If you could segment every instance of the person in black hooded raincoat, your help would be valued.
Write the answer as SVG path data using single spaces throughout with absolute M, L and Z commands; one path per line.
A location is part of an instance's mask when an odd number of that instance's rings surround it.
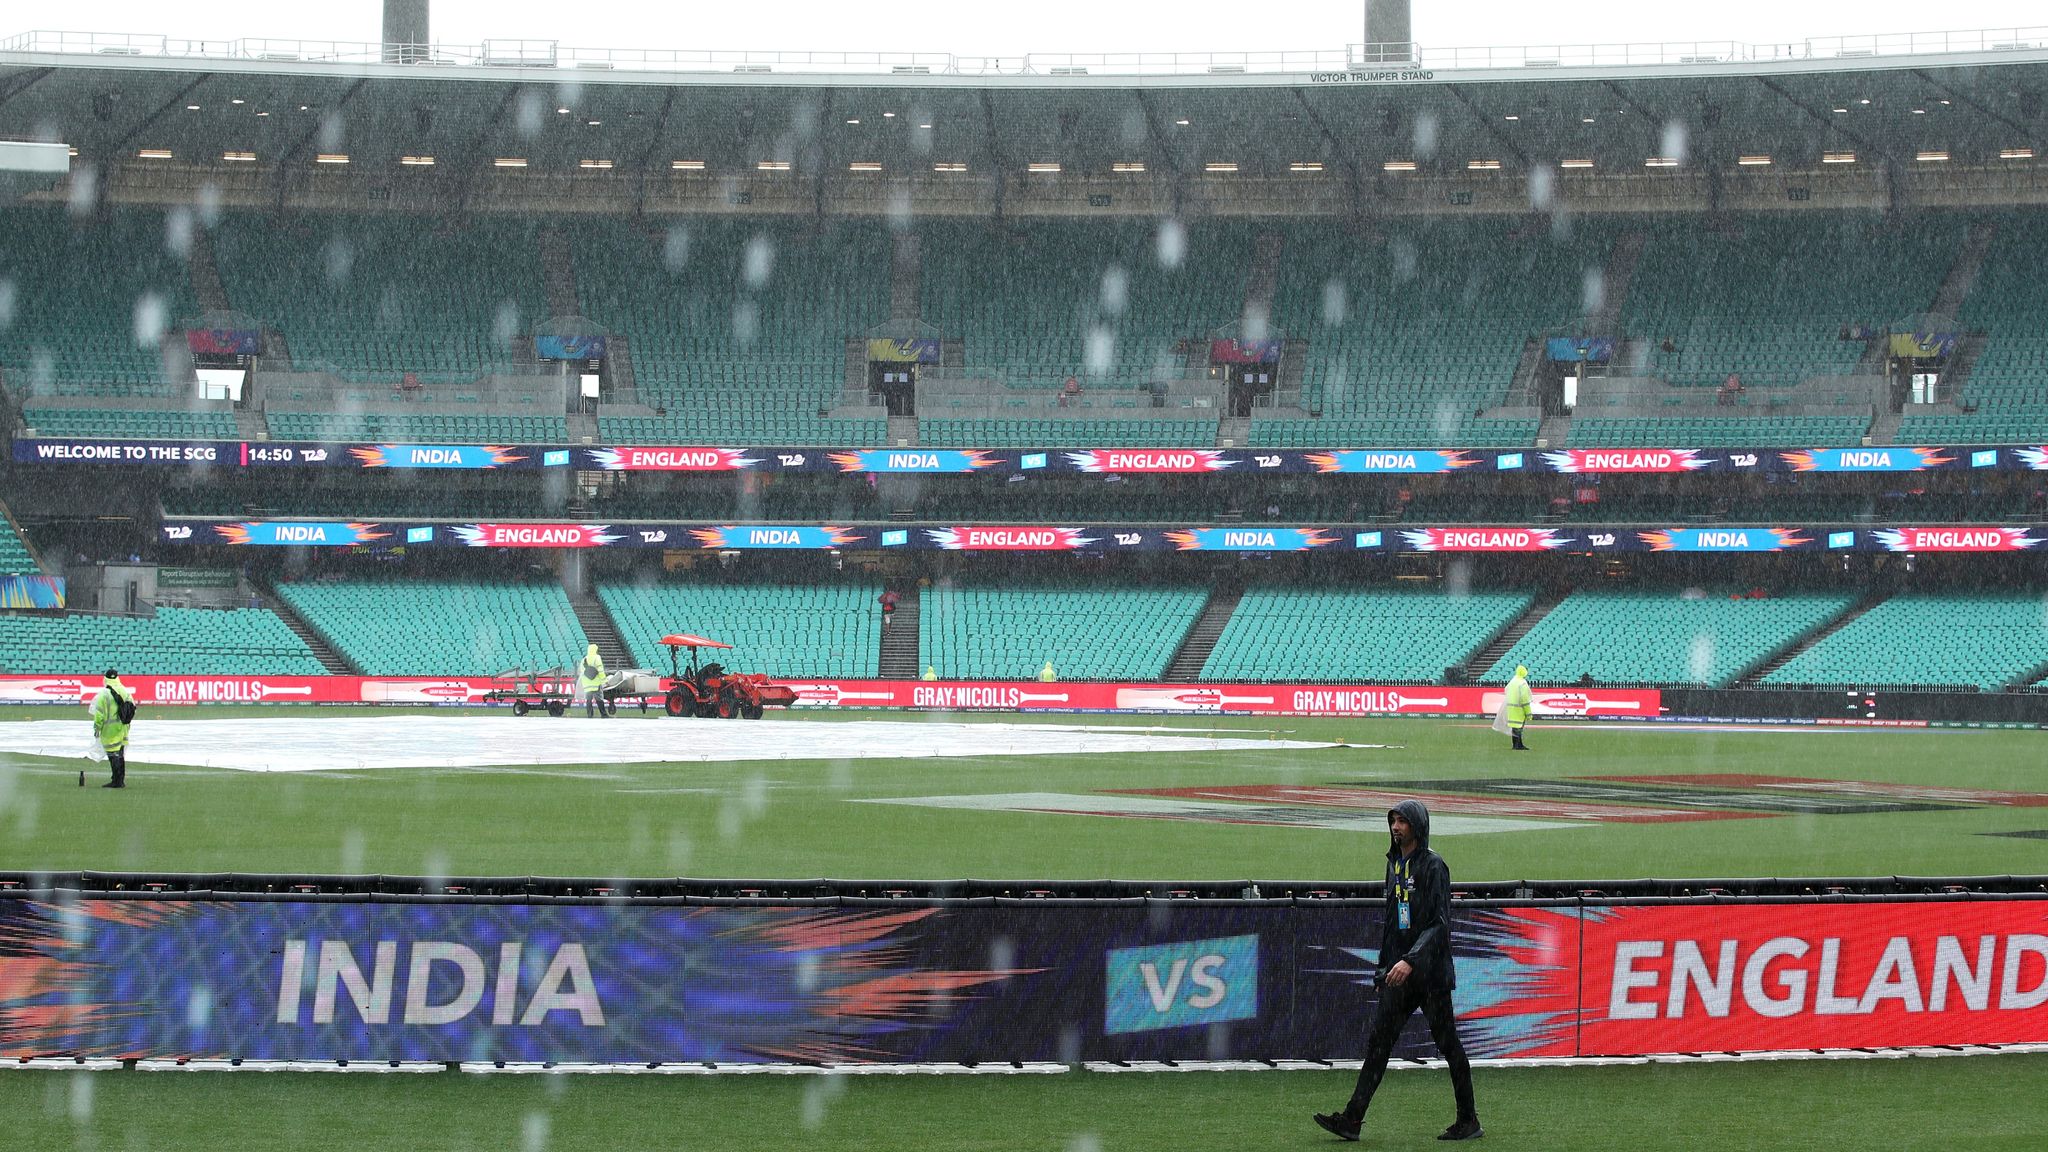
M 1403 1027 L 1417 1008 L 1423 1012 L 1433 1038 L 1451 1073 L 1457 1108 L 1457 1121 L 1438 1138 L 1445 1140 L 1473 1139 L 1483 1134 L 1476 1111 L 1470 1065 L 1458 1035 L 1452 999 L 1456 981 L 1450 934 L 1450 872 L 1445 860 L 1429 848 L 1429 813 L 1420 801 L 1403 800 L 1387 813 L 1390 833 L 1381 942 L 1375 979 L 1379 997 L 1357 1086 L 1343 1112 L 1315 1115 L 1316 1123 L 1341 1138 L 1355 1141 Z

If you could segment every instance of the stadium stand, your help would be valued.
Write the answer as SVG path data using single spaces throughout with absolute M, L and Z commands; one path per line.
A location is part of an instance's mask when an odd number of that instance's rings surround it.
M 40 571 L 39 566 L 9 516 L 0 516 L 0 574 L 34 574 Z
M 1331 225 L 1290 225 L 1273 307 L 1273 323 L 1288 336 L 1308 340 L 1301 392 L 1310 419 L 1280 417 L 1255 408 L 1249 443 L 1256 446 L 1508 446 L 1531 443 L 1540 422 L 1535 417 L 1488 418 L 1482 412 L 1504 403 L 1527 340 L 1577 317 L 1582 307 L 1584 271 L 1605 259 L 1605 241 L 1555 242 L 1547 229 L 1529 234 L 1513 223 L 1461 221 L 1415 223 L 1388 237 L 1362 241 Z
M 1205 589 L 1185 587 L 1120 588 L 963 586 L 939 581 L 924 592 L 920 600 L 920 658 L 943 678 L 1035 679 L 1049 660 L 1059 678 L 1069 680 L 1155 679 L 1161 676 L 1206 601 Z
M 1568 596 L 1509 648 L 1485 675 L 1486 681 L 1504 682 L 1517 665 L 1526 665 L 1541 683 L 1571 683 L 1586 675 L 1601 683 L 1723 686 L 1799 636 L 1846 610 L 1855 598 L 1847 593 L 1791 592 L 1763 599 L 1709 593 L 1691 598 L 1671 588 L 1624 591 L 1577 591 Z
M 827 417 L 846 386 L 846 342 L 888 318 L 891 241 L 887 228 L 863 222 L 844 222 L 813 230 L 772 222 L 699 220 L 657 236 L 621 220 L 591 219 L 562 223 L 576 266 L 578 292 L 586 318 L 628 338 L 638 401 L 661 412 L 600 411 L 600 432 L 606 440 L 623 443 L 667 443 L 880 445 L 886 438 L 886 421 L 878 410 L 869 418 Z
M 2040 255 L 2048 243 L 2048 221 L 2033 215 L 2007 214 L 1994 219 L 1996 231 L 1978 278 L 1960 310 L 1959 320 L 1965 332 L 1984 332 L 1984 345 L 1969 368 L 1959 395 L 1966 411 L 1954 412 L 1909 408 L 1901 422 L 1897 442 L 1912 444 L 1973 443 L 2030 443 L 2048 439 L 2048 331 L 2044 331 L 2042 317 L 2048 314 L 2048 280 L 2041 275 Z
M 1198 221 L 1178 234 L 1160 223 L 1069 221 L 994 228 L 983 222 L 931 224 L 923 229 L 922 320 L 961 341 L 966 373 L 1034 381 L 1049 395 L 1067 374 L 1078 376 L 1089 390 L 1131 389 L 1152 381 L 1185 376 L 1188 355 L 1176 346 L 1185 340 L 1206 341 L 1209 332 L 1240 318 L 1256 230 L 1234 222 Z
M 663 635 L 681 632 L 698 634 L 734 645 L 731 668 L 783 677 L 805 676 L 871 678 L 878 675 L 881 584 L 862 581 L 825 585 L 716 584 L 682 583 L 600 585 L 598 593 L 638 665 L 667 672 L 670 653 L 659 642 Z M 721 653 L 707 653 L 705 658 L 727 662 Z
M 1572 423 L 1567 442 L 1573 447 L 1815 447 L 1858 444 L 1867 430 L 1870 420 L 1868 406 L 1838 415 L 1675 416 L 1661 417 L 1579 415 Z
M 238 212 L 227 216 L 212 237 L 221 278 L 235 308 L 287 333 L 296 370 L 325 369 L 348 381 L 394 383 L 410 371 L 423 386 L 467 385 L 488 374 L 531 370 L 531 356 L 515 356 L 515 338 L 531 333 L 545 315 L 535 225 L 527 221 L 485 216 L 467 217 L 459 228 L 438 219 L 336 214 L 286 220 Z
M 1218 421 L 1214 413 L 1178 418 L 1138 419 L 1038 419 L 1019 413 L 1018 419 L 918 419 L 919 444 L 933 446 L 978 447 L 1121 447 L 1144 446 L 1169 447 L 1213 447 L 1217 441 Z
M 1535 596 L 1525 591 L 1476 591 L 1466 595 L 1397 590 L 1318 589 L 1255 587 L 1242 597 L 1202 670 L 1202 679 L 1220 681 L 1398 681 L 1432 683 L 1441 680 L 1447 667 L 1461 663 L 1531 606 Z
M 235 440 L 240 434 L 233 409 L 225 403 L 182 409 L 141 409 L 110 407 L 62 407 L 29 404 L 23 408 L 23 423 L 42 436 L 89 438 Z
M 549 508 L 536 490 L 402 488 L 388 491 L 375 489 L 270 488 L 211 487 L 179 487 L 162 490 L 164 513 L 175 516 L 243 516 L 258 513 L 267 516 L 303 516 L 354 520 L 499 518 L 517 519 L 546 514 Z
M 495 675 L 515 669 L 534 670 L 568 667 L 583 654 L 587 642 L 564 590 L 557 584 L 521 584 L 410 578 L 282 584 L 275 589 L 288 606 L 367 675 Z
M 430 415 L 395 411 L 357 411 L 347 412 L 283 411 L 273 408 L 266 417 L 272 438 L 292 441 L 504 444 L 527 443 L 565 443 L 568 439 L 567 420 L 563 414 L 522 414 L 491 413 Z M 343 392 L 342 403 L 368 403 L 368 395 Z
M 1927 308 L 1963 243 L 1969 223 L 1959 214 L 1918 213 L 1891 220 L 1876 214 L 1843 213 L 1813 214 L 1745 215 L 1718 226 L 1687 219 L 1637 221 L 1649 238 L 1633 274 L 1622 314 L 1627 331 L 1650 339 L 1649 373 L 1678 386 L 1717 387 L 1733 372 L 1749 388 L 1793 385 L 1811 377 L 1850 374 L 1864 353 L 1864 342 L 1845 338 L 1851 324 L 1881 326 Z M 1662 350 L 1668 338 L 1676 350 Z
M 1988 692 L 2037 671 L 2048 661 L 2048 604 L 2037 594 L 1912 593 L 1895 596 L 1876 605 L 1763 678 L 1765 685 L 1969 685 Z
M 0 282 L 12 284 L 10 315 L 0 326 L 0 363 L 13 389 L 20 395 L 172 398 L 191 390 L 190 377 L 174 381 L 167 372 L 162 345 L 138 343 L 153 300 L 166 340 L 180 340 L 172 325 L 198 312 L 182 259 L 173 249 L 173 235 L 164 213 L 126 209 L 80 221 L 60 206 L 9 204 L 5 243 L 0 245 Z
M 275 613 L 265 609 L 209 610 L 162 607 L 151 618 L 98 615 L 0 614 L 0 672 L 96 674 L 109 667 L 140 674 L 319 675 L 326 671 L 316 656 Z

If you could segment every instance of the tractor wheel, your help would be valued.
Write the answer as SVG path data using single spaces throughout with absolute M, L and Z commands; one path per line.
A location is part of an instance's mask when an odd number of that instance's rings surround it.
M 681 688 L 671 689 L 664 699 L 664 708 L 667 715 L 671 717 L 683 717 L 690 714 L 693 702 Z
M 728 689 L 721 692 L 716 701 L 715 708 L 717 716 L 722 719 L 731 719 L 737 717 L 742 707 L 741 701 L 738 694 Z
M 530 709 L 529 704 L 523 700 L 515 700 L 512 704 L 512 712 L 515 717 L 526 715 Z
M 757 720 L 763 717 L 765 710 L 764 706 L 758 702 L 749 702 L 742 707 L 741 715 L 748 720 Z
M 567 709 L 566 704 L 560 701 L 549 701 L 546 705 L 547 712 L 552 717 L 561 717 L 566 714 Z

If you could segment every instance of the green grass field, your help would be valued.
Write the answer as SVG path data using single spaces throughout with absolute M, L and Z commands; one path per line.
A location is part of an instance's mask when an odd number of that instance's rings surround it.
M 573 1152 L 639 1148 L 745 1150 L 782 1148 L 1074 1152 L 1231 1152 L 1342 1147 L 1311 1124 L 1309 1114 L 1341 1106 L 1353 1079 L 1349 1072 L 1300 1072 L 974 1077 L 692 1077 L 100 1073 L 0 1072 L 5 1147 L 15 1150 L 235 1148 L 247 1152 L 349 1148 Z M 1690 1150 L 2037 1149 L 2048 1126 L 2048 1055 L 1980 1058 L 1478 1070 L 1474 1081 L 1489 1148 L 1566 1152 Z M 1447 1076 L 1438 1070 L 1392 1073 L 1369 1117 L 1363 1148 L 1429 1149 L 1453 1112 Z
M 0 869 L 353 872 L 444 875 L 1134 879 L 1377 879 L 1383 842 L 1376 833 L 1233 823 L 930 808 L 852 802 L 864 798 L 1032 792 L 1088 796 L 1112 790 L 1316 784 L 1400 790 L 1421 781 L 1502 777 L 1574 785 L 1581 776 L 1750 774 L 2048 793 L 2038 733 L 1970 730 L 1628 731 L 1593 724 L 1534 729 L 1531 753 L 1510 755 L 1499 737 L 1477 724 L 1418 720 L 1174 718 L 1165 725 L 1389 747 L 1219 753 L 834 759 L 830 749 L 860 735 L 861 715 L 806 715 L 759 722 L 815 729 L 818 759 L 707 764 L 405 769 L 273 774 L 150 766 L 140 751 L 125 794 L 76 787 L 82 761 L 0 755 Z M 1805 814 L 1664 823 L 1617 823 L 1440 837 L 1438 845 L 1461 880 L 1731 876 L 2048 874 L 2048 841 L 1990 834 L 2048 830 L 2048 809 L 1972 804 L 1941 811 Z M 162 708 L 141 722 L 161 726 L 234 711 Z M 557 721 L 502 716 L 507 742 Z M 665 725 L 684 741 L 698 722 L 624 716 L 616 723 Z M 391 726 L 410 723 L 409 713 L 381 712 Z M 1125 726 L 1150 720 L 1116 716 L 1095 722 Z M 18 708 L 15 715 L 48 720 L 53 712 Z
M 382 769 L 268 775 L 134 763 L 127 793 L 77 787 L 82 761 L 0 754 L 0 870 L 174 870 L 622 876 L 922 878 L 1377 879 L 1382 834 L 1359 830 L 854 803 L 867 798 L 1307 785 L 1401 790 L 1425 782 L 1515 779 L 1521 788 L 1579 787 L 1581 777 L 1735 774 L 2048 793 L 2039 734 L 2010 731 L 1632 731 L 1589 725 L 1537 728 L 1524 755 L 1478 724 L 1434 721 L 1167 719 L 1161 725 L 1381 747 L 1105 755 L 834 758 L 832 751 L 860 738 L 861 715 L 804 715 L 761 722 L 800 725 L 820 750 L 813 759 L 698 764 Z M 5 1149 L 243 1148 L 608 1149 L 626 1148 L 1035 1149 L 1075 1152 L 1336 1147 L 1307 1117 L 1342 1103 L 1352 1074 L 1319 1072 L 977 1077 L 529 1077 L 0 1072 Z M 1558 1149 L 2038 1148 L 2048 1125 L 2048 1055 L 1977 1058 L 1480 1070 L 1478 1083 L 1489 1148 Z M 2048 840 L 1996 834 L 2048 829 L 2048 809 L 1970 802 L 1943 810 L 1803 814 L 1442 835 L 1436 843 L 1461 879 L 2048 873 Z M 1366 1147 L 1429 1148 L 1452 1110 L 1443 1073 L 1394 1074 L 1372 1117 Z M 217 715 L 305 716 L 300 710 L 152 709 L 143 724 L 166 726 Z M 503 716 L 504 740 L 516 743 L 552 720 Z M 662 725 L 687 742 L 694 723 L 626 715 L 619 723 Z M 4 719 L 51 719 L 50 710 L 18 709 Z M 375 713 L 402 727 L 415 713 Z M 1122 716 L 1101 725 L 1152 724 Z

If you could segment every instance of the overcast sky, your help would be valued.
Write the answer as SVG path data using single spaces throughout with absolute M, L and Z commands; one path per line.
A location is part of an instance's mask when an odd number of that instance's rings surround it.
M 960 55 L 1022 55 L 1031 53 L 1336 49 L 1362 38 L 1362 1 L 1287 0 L 1277 3 L 1117 0 L 1027 0 L 1023 3 L 893 0 L 885 5 L 843 3 L 716 3 L 705 0 L 431 0 L 431 38 L 445 43 L 476 43 L 488 38 L 544 39 L 572 47 L 948 52 Z M 2048 25 L 2048 7 L 2039 0 L 1964 0 L 1938 5 L 1902 0 L 1726 0 L 1702 4 L 1653 0 L 1541 3 L 1526 0 L 1414 0 L 1414 40 L 1427 47 L 1606 43 L 1653 40 L 1734 40 L 1765 43 L 1854 34 Z M 113 31 L 198 39 L 255 37 L 373 41 L 381 38 L 381 0 L 278 4 L 273 0 L 80 0 L 48 8 L 22 3 L 0 8 L 0 37 L 28 30 Z

